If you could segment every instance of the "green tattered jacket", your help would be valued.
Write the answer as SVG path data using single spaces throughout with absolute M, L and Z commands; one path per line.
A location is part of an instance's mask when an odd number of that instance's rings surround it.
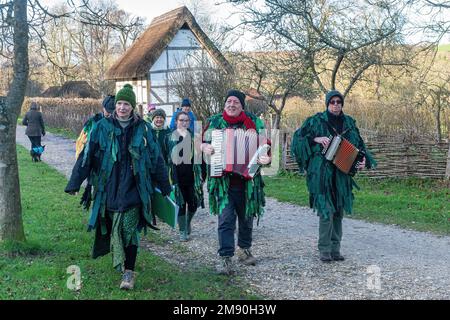
M 93 201 L 89 223 L 88 230 L 94 229 L 100 226 L 102 234 L 106 234 L 106 203 L 108 195 L 106 192 L 105 187 L 109 180 L 115 163 L 119 160 L 119 144 L 118 139 L 121 134 L 121 129 L 113 124 L 112 119 L 105 118 L 94 124 L 89 140 L 82 154 L 77 161 L 73 170 L 72 175 L 66 188 L 65 192 L 78 191 L 85 178 L 89 175 L 94 188 Z M 154 218 L 151 212 L 151 198 L 154 183 L 158 185 L 164 193 L 169 194 L 171 190 L 164 162 L 160 154 L 160 150 L 151 132 L 150 124 L 135 116 L 133 133 L 128 148 L 132 164 L 132 171 L 141 202 L 141 215 L 140 228 L 153 225 Z
M 165 135 L 166 140 L 164 144 L 167 146 L 167 150 L 168 154 L 164 157 L 168 159 L 169 176 L 171 180 L 171 183 L 174 187 L 175 202 L 181 207 L 185 202 L 182 195 L 181 191 L 179 187 L 179 183 L 175 168 L 174 160 L 172 152 L 180 151 L 176 147 L 179 143 L 179 136 L 175 133 L 173 133 L 177 131 L 175 130 L 170 133 Z M 202 172 L 202 163 L 195 163 L 194 154 L 194 139 L 191 134 L 191 144 L 189 150 L 182 150 L 185 152 L 190 151 L 191 153 L 190 159 L 193 163 L 194 183 L 194 201 L 197 207 L 205 208 L 204 201 L 203 186 L 204 178 Z
M 326 217 L 343 209 L 348 213 L 352 213 L 354 196 L 352 192 L 354 186 L 358 188 L 353 178 L 337 169 L 336 166 L 324 158 L 321 145 L 313 141 L 314 138 L 323 136 L 328 137 L 333 134 L 327 124 L 328 120 L 327 112 L 322 112 L 306 119 L 301 128 L 297 129 L 292 138 L 291 149 L 291 153 L 298 164 L 300 171 L 306 170 L 307 174 L 307 184 L 310 195 L 310 207 L 317 211 L 319 215 Z M 359 149 L 366 152 L 366 168 L 374 168 L 376 163 L 371 154 L 367 149 L 357 127 L 354 119 L 350 116 L 344 115 L 343 126 L 343 136 Z M 335 193 L 337 207 L 335 207 L 332 196 L 333 191 Z M 335 184 L 332 182 L 335 178 Z
M 252 180 L 247 180 L 245 183 L 246 216 L 253 216 L 258 217 L 263 214 L 265 205 L 264 182 L 259 171 Z M 208 181 L 207 185 L 209 196 L 209 205 L 211 214 L 221 214 L 228 202 L 229 176 L 225 175 L 222 177 L 210 177 L 210 171 L 208 167 Z M 204 136 L 204 141 L 210 144 L 211 138 L 211 131 L 215 129 L 225 129 L 231 127 L 223 118 L 222 114 L 218 114 L 208 119 L 207 125 L 207 129 Z M 250 113 L 245 112 L 248 117 L 250 117 L 255 124 L 258 134 L 263 134 L 264 124 L 261 119 Z M 248 128 L 242 125 L 243 130 Z

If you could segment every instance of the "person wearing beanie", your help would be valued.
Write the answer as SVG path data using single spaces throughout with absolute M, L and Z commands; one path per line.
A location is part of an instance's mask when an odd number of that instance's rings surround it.
M 133 87 L 129 84 L 125 84 L 122 89 L 120 89 L 117 93 L 115 97 L 115 102 L 116 106 L 119 101 L 125 101 L 129 103 L 133 109 L 136 107 L 136 96 L 134 92 Z
M 134 288 L 136 276 L 134 272 L 138 251 L 140 232 L 148 227 L 155 229 L 156 218 L 152 212 L 150 200 L 155 186 L 161 190 L 163 196 L 168 196 L 172 191 L 165 163 L 158 145 L 152 133 L 151 125 L 134 113 L 135 101 L 134 93 L 130 85 L 125 85 L 115 96 L 115 110 L 111 117 L 104 117 L 93 125 L 88 141 L 77 159 L 64 192 L 75 196 L 86 177 L 95 177 L 91 182 L 94 190 L 88 227 L 88 231 L 95 230 L 95 238 L 92 253 L 93 259 L 112 252 L 113 262 L 113 267 L 122 273 L 122 279 L 119 289 L 130 290 Z
M 171 130 L 176 130 L 177 128 L 176 122 L 175 120 L 178 113 L 178 112 L 182 111 L 186 112 L 189 115 L 190 121 L 189 129 L 193 135 L 195 133 L 194 128 L 195 123 L 197 119 L 196 118 L 195 114 L 193 113 L 190 100 L 188 98 L 184 98 L 181 103 L 180 107 L 173 115 L 171 121 L 170 126 L 169 126 Z
M 233 173 L 224 173 L 222 177 L 212 177 L 208 175 L 209 206 L 211 214 L 218 214 L 218 233 L 219 247 L 218 251 L 219 259 L 217 270 L 219 274 L 229 275 L 235 272 L 233 257 L 235 253 L 235 244 L 234 231 L 236 227 L 236 218 L 238 222 L 238 248 L 237 253 L 238 261 L 245 265 L 255 265 L 257 261 L 251 252 L 252 242 L 253 219 L 262 215 L 265 202 L 263 189 L 264 183 L 259 170 L 251 180 L 244 179 L 241 175 Z M 227 94 L 223 113 L 215 115 L 208 119 L 204 133 L 201 148 L 205 155 L 210 156 L 216 152 L 211 144 L 211 130 L 231 129 L 255 130 L 261 136 L 264 132 L 264 125 L 263 121 L 251 113 L 244 111 L 245 103 L 245 94 L 237 90 L 230 90 Z M 262 154 L 259 158 L 259 164 L 266 165 L 271 162 L 271 156 Z M 237 154 L 246 150 L 235 150 Z
M 328 263 L 332 261 L 341 261 L 345 258 L 341 255 L 342 223 L 344 211 L 351 215 L 353 204 L 353 195 L 352 190 L 355 183 L 352 176 L 341 171 L 330 161 L 325 158 L 323 151 L 330 143 L 333 136 L 340 135 L 365 154 L 358 166 L 359 171 L 365 168 L 374 168 L 376 163 L 372 155 L 367 149 L 354 119 L 343 113 L 344 97 L 339 91 L 333 90 L 326 93 L 325 100 L 326 110 L 306 119 L 300 128 L 296 130 L 292 138 L 291 149 L 292 156 L 298 164 L 301 172 L 307 171 L 307 184 L 310 196 L 310 205 L 317 213 L 319 217 L 319 238 L 318 243 L 319 257 L 322 262 Z
M 166 164 L 168 163 L 168 156 L 169 158 L 167 142 L 168 137 L 166 136 L 170 135 L 171 131 L 166 124 L 166 112 L 162 109 L 155 109 L 151 114 L 146 116 L 145 120 L 151 123 L 153 136 L 155 137 L 161 150 L 163 158 Z

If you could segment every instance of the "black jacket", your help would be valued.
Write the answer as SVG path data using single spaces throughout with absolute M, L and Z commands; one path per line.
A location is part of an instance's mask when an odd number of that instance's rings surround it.
M 141 205 L 140 196 L 137 187 L 136 177 L 133 172 L 132 161 L 128 148 L 132 138 L 134 130 L 141 119 L 134 119 L 124 130 L 116 120 L 112 118 L 107 121 L 113 121 L 115 127 L 121 130 L 119 138 L 119 147 L 118 158 L 114 165 L 110 176 L 106 182 L 105 186 L 106 194 L 106 209 L 115 212 L 122 212 Z M 79 157 L 73 169 L 71 177 L 66 187 L 65 192 L 74 192 L 78 191 L 82 183 L 89 174 L 90 170 L 98 171 L 100 164 L 95 156 L 89 165 L 82 167 L 84 155 L 84 150 Z M 171 189 L 166 168 L 161 154 L 158 159 L 157 168 L 152 176 L 152 178 L 165 196 L 171 193 Z M 96 154 L 98 150 L 95 150 L 98 146 L 94 144 L 90 144 L 91 154 Z
M 25 133 L 28 136 L 38 136 L 45 135 L 45 128 L 43 119 L 42 114 L 41 112 L 34 110 L 29 110 L 25 115 L 22 121 L 23 125 L 27 126 Z

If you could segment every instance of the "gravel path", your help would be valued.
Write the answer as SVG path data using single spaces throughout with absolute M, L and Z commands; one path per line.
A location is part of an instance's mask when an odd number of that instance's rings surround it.
M 348 218 L 344 219 L 344 237 L 342 243 L 342 254 L 346 257 L 346 261 L 327 264 L 319 262 L 317 247 L 318 218 L 310 209 L 276 201 L 268 197 L 265 215 L 254 228 L 254 240 L 253 253 L 258 259 L 258 264 L 253 267 L 239 266 L 239 276 L 234 279 L 248 285 L 248 291 L 270 299 L 450 299 L 450 236 L 437 236 L 429 233 L 406 230 L 393 226 L 365 222 Z M 208 214 L 206 210 L 202 208 L 194 218 L 192 240 L 186 243 L 178 243 L 176 231 L 161 223 L 161 241 L 153 242 L 143 241 L 142 245 L 158 255 L 185 268 L 192 268 L 203 266 L 213 269 L 217 260 L 217 218 Z M 75 142 L 47 133 L 42 142 L 47 146 L 42 160 L 49 164 L 68 177 L 74 163 Z M 22 126 L 17 127 L 17 142 L 29 148 L 30 144 Z

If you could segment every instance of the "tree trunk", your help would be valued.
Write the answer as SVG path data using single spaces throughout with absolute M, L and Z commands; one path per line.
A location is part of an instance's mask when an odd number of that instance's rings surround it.
M 13 0 L 14 12 L 13 38 L 14 46 L 14 76 L 6 100 L 6 104 L 0 104 L 0 241 L 7 240 L 25 241 L 25 236 L 23 226 L 20 197 L 20 190 L 16 146 L 16 128 L 17 120 L 24 98 L 28 76 L 29 69 L 28 54 L 28 34 L 27 11 L 27 0 Z

